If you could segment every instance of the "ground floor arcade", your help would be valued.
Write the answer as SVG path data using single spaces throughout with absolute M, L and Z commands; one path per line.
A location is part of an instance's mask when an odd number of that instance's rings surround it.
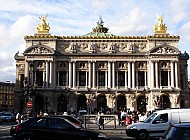
M 78 93 L 70 91 L 65 92 L 61 91 L 52 91 L 54 92 L 48 91 L 40 91 L 33 95 L 29 97 L 32 101 L 32 111 L 38 113 L 41 109 L 45 112 L 58 112 L 62 113 L 66 111 L 69 112 L 78 112 L 78 110 L 83 109 L 87 110 L 90 113 L 96 113 L 100 110 L 104 112 L 109 112 L 113 113 L 120 109 L 124 108 L 131 111 L 136 110 L 142 112 L 151 111 L 157 109 L 174 108 L 179 107 L 183 108 L 184 107 L 189 107 L 189 102 L 185 99 L 189 99 L 188 94 L 181 95 L 175 92 L 174 93 L 156 92 L 135 92 L 137 93 L 131 92 L 122 92 L 118 93 L 108 92 L 101 92 L 97 93 L 87 92 L 82 92 Z M 26 112 L 27 107 L 26 105 L 28 101 L 28 97 L 24 96 L 24 94 L 17 94 L 18 103 L 14 111 Z

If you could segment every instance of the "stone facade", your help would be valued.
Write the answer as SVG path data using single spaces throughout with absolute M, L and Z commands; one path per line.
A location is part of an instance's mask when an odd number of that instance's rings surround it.
M 97 27 L 93 28 L 93 31 L 83 36 L 58 36 L 49 34 L 50 25 L 46 23 L 46 16 L 44 21 L 41 23 L 38 32 L 32 36 L 25 36 L 26 46 L 26 50 L 22 53 L 15 53 L 16 68 L 15 110 L 26 111 L 26 101 L 32 100 L 34 113 L 40 110 L 51 112 L 77 111 L 82 108 L 90 111 L 91 113 L 100 110 L 114 112 L 121 108 L 133 110 L 144 111 L 167 108 L 185 107 L 189 107 L 189 93 L 188 82 L 187 61 L 190 56 L 186 53 L 179 52 L 178 44 L 180 37 L 176 35 L 174 36 L 167 33 L 167 29 L 163 21 L 163 17 L 155 26 L 153 35 L 141 36 L 116 36 L 108 32 L 108 28 L 104 27 L 102 19 L 97 22 Z M 46 28 L 41 28 L 40 27 L 48 27 Z

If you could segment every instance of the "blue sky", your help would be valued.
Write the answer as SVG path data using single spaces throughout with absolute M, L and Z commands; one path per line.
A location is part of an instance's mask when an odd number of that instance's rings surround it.
M 189 45 L 190 43 L 190 0 L 119 0 L 0 0 L 0 45 L 1 49 L 0 54 L 0 83 L 9 80 L 15 82 L 16 76 L 14 55 L 17 51 L 22 52 L 25 50 L 24 36 L 29 35 L 34 35 L 37 31 L 36 27 L 40 22 L 39 16 L 48 14 L 47 21 L 51 26 L 50 33 L 54 35 L 67 36 L 84 35 L 92 31 L 92 28 L 96 26 L 99 16 L 102 16 L 104 21 L 104 25 L 109 28 L 109 31 L 115 35 L 122 35 L 126 36 L 135 35 L 152 35 L 153 33 L 154 24 L 157 23 L 157 15 L 164 15 L 164 22 L 168 28 L 167 32 L 171 35 L 180 35 L 179 49 L 183 54 L 185 52 L 190 53 Z M 188 61 L 189 68 L 190 70 L 190 65 Z M 189 78 L 190 80 L 190 73 Z

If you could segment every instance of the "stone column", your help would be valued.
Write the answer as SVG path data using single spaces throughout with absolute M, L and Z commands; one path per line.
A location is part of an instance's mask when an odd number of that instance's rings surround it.
M 155 64 L 155 70 L 156 82 L 156 87 L 158 90 L 158 61 L 156 61 Z
M 111 88 L 111 63 L 112 62 L 108 61 L 108 88 Z
M 176 83 L 176 88 L 180 88 L 178 86 L 178 64 L 179 63 L 175 62 L 175 81 L 176 79 L 175 83 L 176 81 L 175 85 Z
M 131 88 L 131 62 L 128 62 L 128 88 Z
M 136 87 L 137 89 L 139 85 L 138 84 L 138 71 L 135 72 L 136 77 L 135 75 L 135 82 L 136 80 L 135 84 L 136 82 Z
M 96 82 L 96 77 L 94 76 L 96 76 L 95 63 L 94 61 L 93 64 L 93 81 L 92 79 L 93 83 L 93 88 L 95 88 L 95 82 L 96 84 L 95 80 Z
M 112 62 L 112 87 L 114 90 L 115 86 L 115 62 Z
M 29 73 L 29 68 L 28 61 L 25 61 L 25 77 L 29 78 L 28 77 Z M 28 80 L 28 79 L 27 78 L 27 80 Z
M 46 61 L 46 86 L 48 89 L 49 85 L 49 63 L 50 62 Z
M 76 88 L 76 62 L 73 62 L 73 88 Z
M 170 71 L 168 69 L 168 87 L 172 86 L 170 84 Z
M 59 70 L 57 76 L 58 85 L 56 86 L 60 86 L 59 84 L 59 80 L 60 74 L 59 76 L 60 72 Z
M 135 88 L 135 67 L 134 66 L 135 62 L 132 62 L 132 88 Z
M 46 86 L 46 73 L 44 69 L 43 74 L 43 88 L 47 87 Z
M 88 87 L 91 88 L 91 84 L 92 82 L 91 77 L 92 79 L 92 73 L 91 62 L 87 63 L 89 64 L 89 75 L 88 79 L 89 77 L 88 81 L 89 79 L 88 83 Z
M 57 72 L 56 69 L 57 71 L 56 67 L 56 63 L 57 62 L 53 61 L 53 87 L 57 86 L 56 85 L 57 73 Z
M 125 89 L 127 89 L 127 71 L 125 71 Z
M 108 73 L 109 72 L 105 71 L 105 88 L 109 87 L 108 86 L 108 83 L 107 85 L 108 81 Z
M 69 84 L 69 73 L 70 72 L 66 71 L 66 85 L 68 88 Z
M 87 89 L 88 85 L 88 71 L 86 71 L 86 86 L 85 86 Z
M 54 86 L 53 85 L 53 79 L 52 81 L 53 75 L 53 68 L 52 61 L 50 61 L 50 72 L 49 77 L 50 87 Z
M 77 88 L 80 84 L 79 83 L 79 71 L 77 71 L 77 79 L 78 79 L 76 84 Z
M 175 62 L 171 61 L 171 87 L 174 87 L 174 63 Z
M 98 85 L 99 80 L 98 75 L 99 77 L 99 72 L 97 70 L 97 74 L 96 83 L 96 87 L 99 87 L 99 83 Z
M 69 88 L 73 87 L 72 86 L 72 62 L 69 62 Z
M 145 87 L 147 87 L 147 71 L 144 71 L 145 77 Z
M 151 81 L 151 84 L 152 82 L 151 87 L 154 88 L 154 81 L 155 83 L 154 78 L 155 80 L 154 75 L 154 63 L 155 62 L 151 61 L 151 79 L 150 77 Z

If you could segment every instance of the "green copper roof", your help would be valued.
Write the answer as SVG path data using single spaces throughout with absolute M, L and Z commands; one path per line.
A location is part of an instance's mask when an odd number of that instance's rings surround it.
M 100 16 L 98 23 L 97 21 L 97 26 L 91 30 L 93 30 L 93 31 L 83 36 L 86 36 L 95 37 L 100 36 L 116 36 L 114 35 L 113 34 L 108 32 L 109 29 L 103 26 L 103 22 L 104 23 L 101 17 Z

